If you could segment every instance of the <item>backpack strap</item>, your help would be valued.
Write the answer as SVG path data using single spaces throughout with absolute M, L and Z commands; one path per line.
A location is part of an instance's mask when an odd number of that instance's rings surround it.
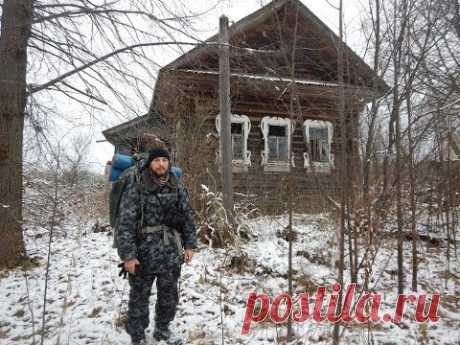
M 139 233 L 144 224 L 144 211 L 145 201 L 142 194 L 141 184 L 141 165 L 140 160 L 135 160 L 134 177 L 136 185 L 136 188 L 138 192 L 139 200 L 141 215 L 140 224 L 138 224 L 138 231 Z

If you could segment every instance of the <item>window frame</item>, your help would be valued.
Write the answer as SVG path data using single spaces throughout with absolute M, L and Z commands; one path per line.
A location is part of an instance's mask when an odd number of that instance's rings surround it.
M 313 168 L 317 171 L 322 172 L 320 171 L 329 172 L 334 166 L 334 156 L 332 152 L 332 143 L 334 127 L 332 121 L 322 120 L 318 120 L 308 119 L 303 122 L 303 133 L 307 151 L 303 153 L 304 161 L 304 168 Z M 310 134 L 310 128 L 315 128 L 322 129 L 327 128 L 328 132 L 329 159 L 328 162 L 312 162 L 309 156 Z
M 248 141 L 249 133 L 251 129 L 251 124 L 250 120 L 248 116 L 243 114 L 235 114 L 231 113 L 231 123 L 243 124 L 242 125 L 243 146 L 242 150 L 243 154 L 243 159 L 233 159 L 233 149 L 232 152 L 232 165 L 237 168 L 242 167 L 245 171 L 251 164 L 251 151 L 248 150 Z M 217 159 L 219 159 L 221 151 L 220 132 L 220 114 L 218 114 L 215 119 L 215 124 L 216 128 L 219 138 L 219 148 L 217 154 Z M 233 138 L 231 138 L 232 142 L 233 144 Z
M 295 122 L 288 118 L 284 118 L 266 116 L 261 119 L 260 126 L 262 133 L 264 141 L 264 149 L 261 153 L 261 164 L 264 168 L 264 171 L 271 171 L 278 172 L 289 171 L 291 163 L 294 167 L 294 156 L 291 150 L 291 145 L 292 135 L 294 128 Z M 279 126 L 286 127 L 287 131 L 287 148 L 288 150 L 287 154 L 288 158 L 287 161 L 268 161 L 269 146 L 268 139 L 269 127 L 270 125 L 275 126 Z

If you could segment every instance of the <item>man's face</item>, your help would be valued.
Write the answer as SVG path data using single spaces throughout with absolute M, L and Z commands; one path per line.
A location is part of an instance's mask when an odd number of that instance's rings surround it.
M 153 160 L 152 161 L 150 165 L 151 170 L 157 175 L 159 176 L 163 176 L 167 173 L 169 165 L 169 160 L 165 157 L 158 157 Z

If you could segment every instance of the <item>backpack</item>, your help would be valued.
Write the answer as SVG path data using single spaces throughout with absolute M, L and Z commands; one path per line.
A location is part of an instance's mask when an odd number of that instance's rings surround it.
M 140 169 L 137 164 L 131 167 L 130 167 L 123 171 L 116 181 L 113 182 L 109 197 L 109 221 L 110 225 L 113 229 L 113 248 L 117 248 L 116 236 L 118 227 L 117 228 L 117 223 L 121 198 L 131 176 L 134 174 L 135 179 L 138 186 L 140 182 Z M 143 212 L 143 206 L 140 211 Z
M 113 248 L 117 248 L 116 236 L 118 228 L 117 223 L 121 198 L 130 178 L 133 174 L 138 187 L 139 189 L 141 184 L 140 182 L 141 168 L 142 164 L 140 159 L 134 159 L 134 165 L 129 167 L 122 171 L 114 182 L 112 182 L 112 187 L 109 196 L 109 223 L 113 230 Z M 173 208 L 164 216 L 163 223 L 168 226 L 175 228 L 180 232 L 185 223 L 185 219 L 177 206 Z M 172 165 L 171 171 L 176 177 L 180 178 L 182 174 L 182 170 L 178 167 Z M 143 219 L 143 204 L 140 200 L 141 204 L 141 219 Z M 159 201 L 161 205 L 160 199 Z

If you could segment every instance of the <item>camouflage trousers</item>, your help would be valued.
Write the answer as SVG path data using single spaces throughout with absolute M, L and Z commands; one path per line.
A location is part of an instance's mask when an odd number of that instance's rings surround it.
M 156 281 L 157 295 L 155 306 L 155 323 L 166 325 L 175 318 L 178 299 L 178 281 L 180 274 L 180 266 L 175 269 L 153 273 L 149 272 L 142 272 L 138 274 L 129 276 L 130 291 L 128 307 L 128 317 L 126 329 L 127 333 L 134 339 L 143 339 L 145 330 L 149 325 L 149 299 L 152 287 L 154 281 Z

